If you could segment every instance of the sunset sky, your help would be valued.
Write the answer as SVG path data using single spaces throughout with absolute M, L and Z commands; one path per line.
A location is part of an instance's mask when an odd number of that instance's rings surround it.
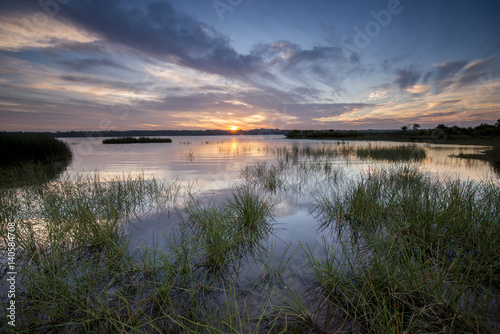
M 500 116 L 500 1 L 420 0 L 361 1 L 343 0 L 169 0 L 120 0 L 1 0 L 0 5 L 0 131 L 52 131 L 113 129 L 242 129 L 265 128 L 300 129 L 397 129 L 406 124 L 418 123 L 425 129 L 441 123 L 448 125 L 475 126 L 483 122 L 493 124 Z

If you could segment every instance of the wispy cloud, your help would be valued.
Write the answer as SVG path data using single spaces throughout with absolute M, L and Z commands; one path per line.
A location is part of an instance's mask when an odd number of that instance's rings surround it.
M 414 68 L 409 68 L 407 69 L 398 69 L 396 72 L 397 77 L 396 77 L 395 81 L 398 85 L 401 91 L 402 90 L 406 90 L 413 87 L 417 82 L 420 79 L 421 75 L 420 71 L 419 71 Z
M 457 44 L 457 54 L 424 48 L 421 54 L 401 47 L 396 41 L 410 36 L 411 42 L 421 46 L 436 40 L 432 34 L 400 34 L 412 15 L 417 15 L 420 5 L 413 3 L 414 8 L 403 13 L 404 19 L 394 21 L 372 40 L 369 47 L 345 54 L 340 43 L 344 36 L 352 36 L 352 27 L 361 12 L 355 5 L 331 3 L 327 6 L 345 6 L 355 13 L 317 12 L 308 29 L 318 29 L 319 39 L 310 33 L 310 40 L 287 33 L 288 19 L 262 20 L 254 12 L 259 10 L 253 3 L 245 4 L 245 16 L 241 6 L 241 25 L 210 21 L 210 16 L 195 10 L 206 5 L 193 1 L 193 10 L 188 13 L 163 0 L 93 0 L 65 2 L 49 13 L 36 1 L 22 0 L 4 0 L 0 5 L 0 96 L 3 102 L 0 106 L 2 124 L 23 124 L 16 115 L 30 113 L 47 114 L 46 119 L 39 117 L 35 126 L 57 127 L 56 115 L 64 115 L 94 126 L 118 104 L 127 106 L 130 112 L 126 119 L 117 120 L 115 126 L 218 127 L 229 122 L 242 126 L 257 127 L 320 128 L 389 127 L 421 118 L 428 124 L 453 118 L 479 121 L 493 118 L 498 109 L 498 79 L 500 68 L 499 55 L 491 51 L 476 57 Z M 243 28 L 246 20 L 260 27 L 261 35 Z M 87 108 L 95 119 L 85 118 L 80 115 Z M 324 45 L 324 29 L 333 29 Z M 250 37 L 248 41 L 234 40 L 238 34 Z M 46 13 L 46 20 L 35 23 L 34 16 L 42 17 Z M 336 16 L 335 25 L 327 23 L 331 15 Z M 278 3 L 268 3 L 266 8 L 277 8 Z M 373 6 L 371 2 L 363 2 L 364 9 Z M 325 5 L 312 4 L 311 11 Z M 182 9 L 190 9 L 183 1 Z M 302 8 L 294 3 L 293 8 Z

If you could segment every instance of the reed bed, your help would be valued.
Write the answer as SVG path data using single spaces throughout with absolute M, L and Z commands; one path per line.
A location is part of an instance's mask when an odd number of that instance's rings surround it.
M 68 145 L 64 142 L 46 135 L 40 134 L 18 134 L 0 133 L 0 146 L 1 150 L 0 161 L 0 187 L 3 188 L 29 184 L 42 183 L 57 178 L 70 162 L 72 158 L 72 152 Z
M 71 160 L 72 156 L 72 152 L 67 144 L 57 139 L 41 134 L 16 134 L 0 133 L 0 146 L 2 149 L 2 153 L 0 156 L 0 167 L 6 167 L 15 166 L 24 163 L 38 163 L 67 162 Z
M 374 333 L 435 332 L 458 333 L 497 333 L 500 310 L 500 188 L 493 181 L 473 182 L 433 178 L 420 170 L 417 164 L 402 163 L 392 168 L 373 168 L 353 179 L 344 178 L 344 170 L 332 159 L 339 156 L 356 156 L 357 148 L 342 144 L 313 148 L 295 146 L 268 151 L 276 155 L 276 161 L 245 166 L 240 172 L 245 183 L 235 186 L 225 198 L 206 204 L 194 195 L 193 184 L 178 180 L 159 180 L 139 174 L 105 178 L 98 174 L 88 174 L 30 186 L 0 189 L 0 253 L 5 254 L 8 248 L 7 227 L 9 222 L 15 222 L 17 279 L 16 304 L 16 331 L 20 333 L 51 332 L 91 333 L 100 332 L 165 333 L 329 333 L 341 332 Z M 274 213 L 283 194 L 300 190 L 314 193 L 312 213 L 321 232 L 329 231 L 319 247 L 299 243 L 276 248 Z M 152 244 L 134 245 L 127 231 L 134 219 L 165 209 L 175 210 L 180 218 L 175 228 L 166 234 L 157 235 Z M 5 300 L 7 264 L 2 263 L 0 294 Z M 312 183 L 311 187 L 295 187 L 304 182 Z M 0 314 L 5 319 L 7 310 L 3 308 Z
M 400 145 L 396 146 L 373 146 L 370 144 L 366 147 L 358 147 L 343 143 L 338 143 L 335 145 L 311 146 L 286 146 L 277 148 L 273 151 L 276 156 L 285 160 L 286 162 L 291 161 L 296 161 L 304 157 L 316 159 L 333 158 L 340 158 L 357 157 L 361 159 L 367 159 L 380 160 L 392 162 L 402 162 L 421 161 L 426 158 L 426 148 L 413 144 Z
M 326 160 L 311 159 L 306 157 L 291 160 L 284 157 L 279 157 L 274 163 L 260 162 L 244 166 L 240 171 L 240 176 L 249 183 L 258 185 L 264 189 L 273 192 L 279 191 L 283 192 L 292 191 L 297 194 L 302 193 L 306 190 L 310 190 L 315 186 L 324 182 L 337 182 L 344 174 L 344 166 L 334 162 Z
M 22 333 L 57 331 L 77 333 L 102 332 L 121 332 L 154 333 L 158 332 L 185 333 L 218 332 L 223 333 L 258 332 L 265 326 L 273 327 L 262 308 L 250 310 L 241 306 L 237 276 L 242 262 L 260 249 L 258 244 L 271 233 L 275 200 L 248 186 L 236 187 L 231 195 L 220 205 L 200 206 L 191 201 L 182 211 L 185 216 L 178 231 L 159 237 L 154 245 L 145 245 L 133 251 L 126 231 L 128 221 L 147 212 L 180 205 L 178 198 L 190 196 L 191 185 L 177 180 L 168 182 L 145 178 L 143 174 L 104 179 L 97 175 L 90 174 L 35 186 L 13 189 L 2 189 L 0 199 L 2 238 L 0 252 L 6 253 L 8 245 L 6 227 L 8 222 L 14 222 L 16 231 L 16 265 L 18 269 L 16 299 L 16 331 Z M 9 267 L 4 262 L 1 273 L 3 283 Z M 2 295 L 6 299 L 6 285 L 1 285 Z M 0 313 L 5 319 L 6 311 L 4 307 Z
M 500 262 L 497 255 L 500 251 L 500 188 L 489 182 L 476 183 L 444 180 L 432 180 L 414 168 L 405 167 L 392 170 L 371 170 L 360 181 L 351 183 L 344 189 L 331 190 L 318 197 L 316 209 L 323 228 L 331 228 L 350 234 L 350 242 L 343 247 L 343 254 L 334 254 L 325 243 L 324 256 L 318 257 L 310 251 L 309 259 L 311 271 L 315 278 L 319 294 L 346 319 L 346 323 L 365 332 L 487 332 L 499 313 Z
M 101 142 L 104 144 L 133 144 L 137 143 L 141 144 L 148 143 L 171 143 L 173 139 L 167 138 L 157 138 L 141 137 L 137 138 L 133 137 L 124 137 L 120 138 L 115 138 L 105 139 Z

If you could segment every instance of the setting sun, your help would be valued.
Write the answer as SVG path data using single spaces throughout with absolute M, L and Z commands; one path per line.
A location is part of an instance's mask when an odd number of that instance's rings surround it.
M 238 126 L 230 126 L 230 130 L 232 131 L 236 131 L 240 129 L 239 128 Z

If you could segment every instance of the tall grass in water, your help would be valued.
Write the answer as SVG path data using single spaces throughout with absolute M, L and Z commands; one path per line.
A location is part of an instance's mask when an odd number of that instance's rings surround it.
M 16 262 L 17 273 L 16 280 L 16 330 L 20 332 L 41 332 L 55 329 L 71 332 L 118 331 L 124 328 L 139 328 L 139 320 L 144 321 L 140 310 L 132 310 L 131 305 L 136 305 L 143 297 L 139 283 L 145 272 L 130 253 L 129 242 L 124 232 L 124 221 L 133 214 L 143 212 L 145 204 L 154 203 L 154 209 L 172 202 L 184 187 L 179 181 L 165 182 L 144 179 L 142 175 L 102 181 L 98 176 L 86 176 L 30 187 L 0 190 L 1 253 L 5 254 L 7 247 L 7 222 L 15 222 Z M 7 274 L 6 264 L 2 264 L 2 278 Z M 0 313 L 5 317 L 5 308 Z
M 500 142 L 493 145 L 492 149 L 484 151 L 480 153 L 468 154 L 460 153 L 457 155 L 452 155 L 451 157 L 461 158 L 465 159 L 474 160 L 481 160 L 490 162 L 493 169 L 500 176 Z
M 129 218 L 147 211 L 173 204 L 181 193 L 189 190 L 189 186 L 178 181 L 166 182 L 145 179 L 143 175 L 102 180 L 98 175 L 89 175 L 36 186 L 13 189 L 0 189 L 1 251 L 3 255 L 7 248 L 7 234 L 5 230 L 8 222 L 16 222 L 16 264 L 18 271 L 16 278 L 16 331 L 21 332 L 47 332 L 56 329 L 61 332 L 84 333 L 94 332 L 181 333 L 219 332 L 223 333 L 258 332 L 268 324 L 273 327 L 265 316 L 266 309 L 247 308 L 241 299 L 237 276 L 241 260 L 270 232 L 274 200 L 249 187 L 237 187 L 221 206 L 187 207 L 186 226 L 151 245 L 145 245 L 131 254 L 131 246 L 124 229 Z M 5 293 L 6 264 L 2 264 L 1 278 L 4 283 L 0 288 Z M 6 316 L 4 307 L 0 316 Z
M 270 230 L 275 202 L 271 197 L 259 194 L 257 190 L 249 186 L 240 186 L 235 189 L 231 197 L 221 206 L 210 205 L 206 207 L 200 206 L 196 201 L 186 208 L 187 218 L 185 223 L 203 251 L 204 265 L 212 271 L 218 271 L 235 259 L 240 259 L 244 252 L 252 248 L 263 236 L 267 235 Z
M 46 182 L 58 176 L 66 167 L 72 159 L 72 152 L 67 144 L 57 139 L 41 134 L 16 134 L 0 133 L 0 187 L 14 187 L 23 184 L 33 184 Z
M 170 143 L 173 141 L 169 138 L 155 138 L 141 137 L 137 138 L 133 137 L 123 137 L 119 138 L 115 138 L 105 139 L 101 142 L 104 144 L 119 144 L 148 143 Z
M 376 160 L 382 160 L 394 162 L 401 161 L 420 161 L 426 158 L 426 151 L 424 147 L 408 144 L 410 145 L 394 146 L 387 147 L 381 146 L 377 146 L 373 147 L 370 145 L 367 147 L 360 147 L 356 148 L 355 152 L 357 157 L 364 159 L 368 158 Z
M 420 161 L 426 158 L 426 151 L 424 147 L 410 144 L 406 145 L 392 146 L 372 146 L 371 144 L 366 147 L 358 147 L 346 144 L 338 144 L 336 145 L 310 146 L 287 146 L 278 148 L 274 150 L 274 154 L 278 157 L 287 161 L 297 161 L 302 157 L 312 158 L 316 160 L 318 159 L 355 156 L 362 159 L 367 159 L 382 160 L 394 162 L 407 161 Z
M 50 163 L 56 161 L 67 161 L 71 160 L 72 154 L 68 145 L 60 140 L 41 134 L 16 134 L 0 133 L 0 147 L 2 150 L 2 154 L 0 154 L 0 166 L 5 167 L 15 165 L 21 163 Z
M 432 181 L 414 169 L 403 168 L 399 170 L 382 170 L 369 172 L 358 182 L 350 184 L 347 188 L 327 193 L 317 199 L 317 209 L 323 222 L 335 228 L 342 228 L 352 234 L 352 246 L 345 245 L 343 256 L 335 256 L 326 247 L 324 259 L 319 258 L 310 252 L 311 271 L 324 298 L 341 312 L 351 326 L 359 327 L 368 332 L 485 332 L 499 311 L 500 261 L 497 255 L 500 251 L 500 188 L 490 183 L 475 183 L 443 180 Z
M 340 179 L 344 171 L 342 167 L 327 160 L 311 159 L 307 157 L 298 157 L 291 160 L 284 157 L 279 157 L 275 163 L 260 162 L 252 165 L 245 165 L 240 171 L 240 176 L 245 180 L 272 192 L 293 190 L 296 194 L 319 183 L 326 180 L 335 182 Z

